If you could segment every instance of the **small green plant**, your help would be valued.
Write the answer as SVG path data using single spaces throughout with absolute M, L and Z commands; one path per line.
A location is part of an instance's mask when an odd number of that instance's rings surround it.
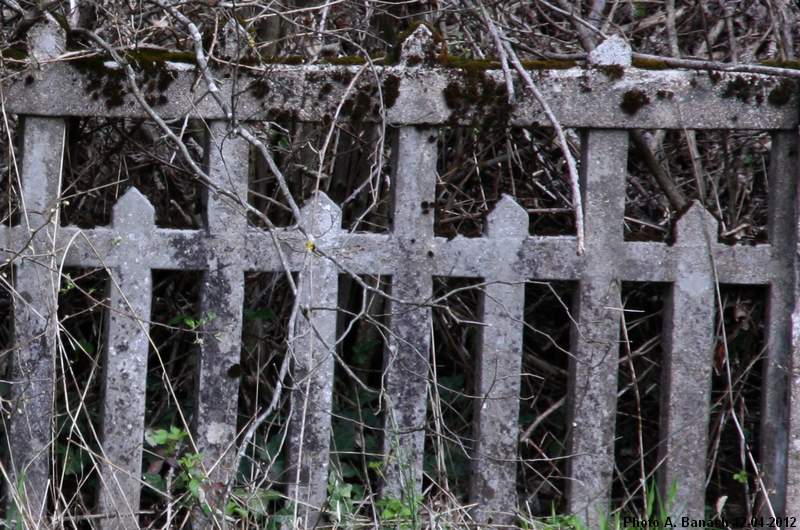
M 416 482 L 411 467 L 408 463 L 411 459 L 406 452 L 401 449 L 396 438 L 391 441 L 393 457 L 400 470 L 400 481 L 401 487 L 400 498 L 386 496 L 376 502 L 378 516 L 385 525 L 403 530 L 420 528 L 419 513 L 423 498 L 416 490 Z M 379 474 L 383 477 L 383 466 L 372 466 Z
M 186 431 L 176 426 L 171 426 L 168 430 L 164 429 L 148 429 L 145 433 L 145 440 L 150 446 L 163 448 L 165 454 L 172 456 L 176 456 L 179 448 L 188 436 Z
M 181 325 L 193 331 L 211 322 L 216 319 L 216 315 L 212 312 L 207 312 L 199 317 L 195 317 L 188 315 L 182 314 L 175 317 L 168 322 L 168 326 L 177 326 Z
M 176 426 L 172 426 L 168 429 L 148 429 L 145 434 L 145 441 L 151 446 L 157 449 L 163 457 L 174 459 L 178 465 L 179 472 L 172 486 L 175 492 L 188 492 L 187 500 L 189 504 L 198 504 L 204 512 L 209 513 L 209 509 L 202 486 L 208 480 L 203 470 L 203 457 L 201 453 L 191 452 L 182 452 L 185 440 L 189 437 L 188 431 Z M 145 474 L 145 481 L 157 490 L 162 491 L 166 490 L 166 483 L 160 475 L 154 474 Z
M 178 315 L 169 321 L 166 325 L 173 326 L 184 326 L 190 331 L 195 332 L 194 344 L 203 344 L 204 339 L 199 329 L 216 319 L 216 315 L 212 312 L 207 312 L 197 318 L 189 315 L 182 314 Z
M 748 474 L 747 470 L 743 469 L 733 474 L 732 478 L 736 481 L 743 484 L 747 484 L 748 482 Z
M 63 273 L 64 286 L 60 289 L 59 294 L 63 295 L 71 291 L 77 287 L 77 285 L 74 281 L 69 273 Z
M 605 516 L 601 513 L 597 530 L 650 530 L 666 528 L 670 528 L 674 522 L 668 523 L 677 490 L 677 484 L 673 484 L 668 493 L 666 499 L 659 495 L 658 488 L 653 481 L 648 481 L 644 490 L 644 512 L 628 519 L 654 521 L 658 522 L 657 527 L 649 526 L 645 527 L 625 525 L 625 521 L 628 517 L 618 512 Z M 549 516 L 539 519 L 520 519 L 519 526 L 524 529 L 537 530 L 589 530 L 588 526 L 578 517 L 573 515 L 556 514 L 554 507 Z
M 422 502 L 421 496 L 415 495 L 404 495 L 402 499 L 388 497 L 380 499 L 376 503 L 379 513 L 379 517 L 382 523 L 386 527 L 391 527 L 406 530 L 410 530 L 419 528 L 419 512 Z
M 666 498 L 661 495 L 655 482 L 651 480 L 644 484 L 644 498 L 645 502 L 644 511 L 640 516 L 632 518 L 638 520 L 654 520 L 658 522 L 657 528 L 661 528 L 665 526 L 669 527 L 672 508 L 677 491 L 677 484 L 673 483 L 668 492 Z M 632 530 L 640 530 L 640 526 L 622 526 L 626 518 L 618 512 L 613 517 L 601 520 L 601 526 L 602 530 L 620 530 L 624 528 Z
M 208 508 L 204 497 L 201 491 L 201 487 L 206 478 L 205 474 L 202 470 L 202 465 L 203 459 L 201 453 L 187 453 L 177 460 L 181 470 L 181 474 L 178 481 L 178 487 L 185 485 L 192 498 L 200 504 L 204 511 Z
M 519 527 L 525 530 L 588 530 L 577 516 L 557 514 L 554 512 L 545 518 L 536 520 L 522 519 L 519 520 Z M 600 530 L 606 530 L 604 527 Z
M 226 505 L 225 512 L 228 515 L 234 515 L 244 519 L 253 519 L 269 517 L 270 513 L 274 510 L 274 504 L 286 498 L 279 492 L 270 489 L 258 488 L 253 491 L 245 488 L 237 488 L 233 490 L 231 498 Z
M 356 496 L 356 491 L 353 485 L 345 482 L 337 475 L 339 474 L 334 472 L 329 474 L 328 489 L 328 496 L 329 516 L 332 521 L 341 524 L 346 523 L 348 519 L 355 515 L 354 504 L 360 500 Z

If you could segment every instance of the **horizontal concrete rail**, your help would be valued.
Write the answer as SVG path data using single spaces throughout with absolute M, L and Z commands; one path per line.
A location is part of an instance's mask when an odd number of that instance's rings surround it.
M 215 261 L 215 252 L 226 240 L 225 236 L 209 234 L 204 230 L 182 230 L 155 228 L 144 242 L 132 242 L 107 226 L 90 229 L 63 227 L 56 234 L 58 257 L 65 255 L 65 266 L 117 266 L 126 259 L 130 247 L 135 244 L 151 268 L 174 270 L 205 270 Z M 334 242 L 318 246 L 318 250 L 342 266 L 341 272 L 390 275 L 404 268 L 404 251 L 400 250 L 397 236 L 390 234 L 344 233 Z M 592 256 L 577 256 L 575 238 L 571 237 L 526 237 L 514 266 L 517 273 L 531 279 L 574 280 L 579 278 Z M 496 255 L 502 244 L 485 238 L 437 238 L 415 251 L 430 261 L 433 274 L 439 276 L 482 277 L 488 260 Z M 784 269 L 771 244 L 731 246 L 717 242 L 712 247 L 720 282 L 735 284 L 766 284 Z M 621 245 L 621 255 L 618 276 L 626 281 L 674 282 L 681 274 L 670 244 L 648 242 L 626 242 Z M 230 257 L 242 270 L 271 271 L 283 270 L 269 231 L 252 229 L 245 234 L 242 252 Z M 306 239 L 297 229 L 279 229 L 276 236 L 292 270 L 301 269 Z M 6 241 L 0 249 L 2 259 L 14 259 L 31 237 L 24 227 L 0 227 L 0 241 Z
M 264 68 L 244 68 L 236 86 L 236 114 L 239 119 L 252 120 L 323 122 L 332 120 L 341 99 L 347 100 L 338 118 L 386 122 L 393 125 L 440 124 L 456 125 L 508 120 L 512 126 L 528 126 L 548 123 L 539 105 L 518 80 L 516 106 L 506 106 L 502 71 L 490 70 L 476 74 L 443 66 L 419 67 L 398 66 L 378 67 L 317 65 L 303 66 L 271 65 Z M 620 77 L 596 69 L 576 68 L 534 71 L 534 77 L 562 126 L 582 128 L 792 129 L 798 127 L 797 90 L 788 90 L 779 78 L 752 74 L 626 68 Z M 27 70 L 2 78 L 7 113 L 47 116 L 148 117 L 125 87 L 126 80 L 116 64 L 93 61 L 88 65 L 77 62 L 49 64 L 40 70 Z M 164 63 L 153 74 L 143 76 L 140 84 L 156 112 L 166 118 L 191 116 L 224 120 L 225 114 L 205 90 L 192 66 Z M 233 87 L 231 70 L 217 70 L 222 98 L 230 102 Z

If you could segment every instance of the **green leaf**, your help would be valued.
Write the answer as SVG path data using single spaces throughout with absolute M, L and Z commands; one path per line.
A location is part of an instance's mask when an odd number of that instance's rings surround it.
M 157 490 L 161 492 L 166 492 L 166 483 L 163 477 L 156 473 L 144 473 L 143 478 L 145 483 Z
M 199 498 L 199 490 L 201 483 L 201 481 L 197 479 L 191 479 L 188 484 L 188 488 L 192 496 L 196 498 Z
M 414 515 L 414 510 L 417 506 L 418 503 L 415 501 L 408 503 L 396 498 L 385 498 L 377 501 L 377 507 L 381 510 L 380 519 L 411 519 Z
M 179 314 L 167 322 L 167 325 L 172 326 L 178 326 L 182 325 L 187 327 L 188 329 L 193 330 L 200 326 L 204 321 L 202 318 L 198 319 L 190 315 Z
M 65 285 L 60 290 L 60 294 L 64 294 L 70 291 L 76 287 L 76 285 L 72 279 L 69 273 L 65 273 L 63 276 L 65 281 Z
M 743 469 L 733 475 L 733 479 L 740 483 L 745 484 L 748 482 L 748 475 L 747 471 Z
M 350 499 L 352 495 L 352 491 L 353 489 L 352 484 L 344 483 L 339 483 L 335 491 L 335 492 L 339 499 Z
M 235 515 L 244 518 L 249 516 L 249 512 L 245 508 L 241 506 L 234 500 L 231 500 L 226 503 L 225 510 L 226 515 Z
M 176 326 L 182 323 L 186 317 L 186 315 L 181 314 L 174 317 L 167 322 L 168 327 L 169 326 Z
M 175 426 L 171 426 L 168 435 L 168 439 L 172 441 L 181 441 L 188 436 L 187 432 L 179 427 Z
M 169 437 L 169 433 L 163 429 L 146 429 L 145 434 L 145 441 L 150 445 L 155 447 L 164 445 L 167 441 Z
M 179 465 L 193 478 L 197 477 L 199 468 L 202 461 L 202 455 L 199 453 L 189 453 L 182 456 L 178 461 Z

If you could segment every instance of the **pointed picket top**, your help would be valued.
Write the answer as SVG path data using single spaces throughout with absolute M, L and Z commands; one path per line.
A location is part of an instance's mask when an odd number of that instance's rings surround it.
M 340 228 L 342 213 L 340 208 L 325 192 L 317 192 L 306 200 L 301 208 L 301 221 L 304 227 L 315 237 L 324 237 L 332 233 L 338 232 Z
M 66 45 L 66 33 L 62 27 L 53 16 L 48 13 L 27 32 L 28 47 L 32 56 L 37 62 L 41 62 L 59 57 L 64 52 Z
M 429 57 L 433 55 L 435 44 L 432 31 L 424 24 L 420 24 L 402 43 L 400 58 L 400 63 L 409 66 L 414 66 L 424 62 Z
M 589 53 L 588 60 L 589 63 L 596 66 L 616 66 L 629 67 L 632 63 L 632 51 L 630 46 L 625 39 L 617 35 L 613 35 L 607 39 L 593 50 Z
M 501 200 L 496 203 L 493 209 L 487 217 L 486 226 L 484 231 L 486 236 L 491 237 L 503 238 L 507 237 L 522 238 L 527 237 L 529 230 L 529 219 L 527 211 L 516 202 L 514 198 L 507 194 L 503 194 Z
M 130 187 L 121 198 L 119 198 L 113 208 L 113 226 L 116 228 L 124 228 L 133 231 L 145 231 L 152 228 L 155 224 L 155 209 L 147 198 L 135 187 Z
M 239 56 L 244 56 L 248 48 L 248 40 L 249 36 L 247 32 L 234 17 L 225 24 L 222 32 L 223 42 L 222 49 L 222 53 L 225 57 L 232 58 Z
M 675 236 L 676 245 L 699 244 L 705 245 L 706 241 L 706 233 L 710 236 L 713 243 L 717 240 L 718 228 L 718 221 L 699 201 L 694 200 L 691 205 L 679 218 L 676 223 Z

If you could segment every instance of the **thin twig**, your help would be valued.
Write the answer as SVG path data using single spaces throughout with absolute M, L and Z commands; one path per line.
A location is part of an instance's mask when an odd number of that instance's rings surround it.
M 491 20 L 484 6 L 481 3 L 480 7 L 483 20 L 492 36 L 496 48 L 500 57 L 500 61 L 506 85 L 509 106 L 515 104 L 515 93 L 513 80 L 508 63 L 508 55 L 495 25 Z
M 556 133 L 564 157 L 567 165 L 570 185 L 571 189 L 576 232 L 577 250 L 578 255 L 583 254 L 585 245 L 584 219 L 579 177 L 575 160 L 571 153 L 565 134 L 557 118 L 542 94 L 508 42 L 504 42 L 508 53 L 515 68 L 542 107 Z
M 575 220 L 577 251 L 579 255 L 583 254 L 585 247 L 584 220 L 579 177 L 575 160 L 571 153 L 566 137 L 558 119 L 530 75 L 524 67 L 515 51 L 511 46 L 503 32 L 486 13 L 481 6 L 484 22 L 492 35 L 496 38 L 495 42 L 498 47 L 498 53 L 502 59 L 506 57 L 510 59 L 515 69 L 531 92 L 540 104 L 556 133 L 562 152 L 567 164 L 569 178 L 572 195 L 572 203 Z M 512 82 L 507 78 L 507 85 Z

